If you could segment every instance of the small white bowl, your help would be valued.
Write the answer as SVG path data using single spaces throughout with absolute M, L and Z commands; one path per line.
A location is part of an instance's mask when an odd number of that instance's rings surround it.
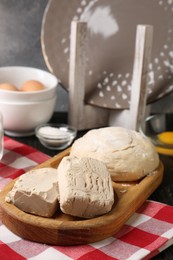
M 35 133 L 35 128 L 39 125 L 45 123 L 47 123 L 51 118 L 53 114 L 56 105 L 56 101 L 57 97 L 55 95 L 53 98 L 43 101 L 19 103 L 5 102 L 0 101 L 0 111 L 3 117 L 3 126 L 6 134 L 12 136 L 27 136 L 31 135 Z
M 77 134 L 77 130 L 75 128 L 65 124 L 42 124 L 36 128 L 35 133 L 42 145 L 49 149 L 57 150 L 61 150 L 66 148 L 71 145 Z
M 0 100 L 7 101 L 7 102 L 12 101 L 12 102 L 39 101 L 48 99 L 53 98 L 56 94 L 58 82 L 58 79 L 52 74 L 46 71 L 39 69 L 30 67 L 14 66 L 10 66 L 8 67 L 1 67 L 0 70 L 0 84 L 3 83 L 7 83 L 15 85 L 18 89 L 20 88 L 23 83 L 29 80 L 36 80 L 42 83 L 45 87 L 46 88 L 42 90 L 29 92 L 15 91 L 0 89 Z

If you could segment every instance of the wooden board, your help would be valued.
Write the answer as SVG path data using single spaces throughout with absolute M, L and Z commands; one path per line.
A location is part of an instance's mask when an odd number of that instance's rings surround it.
M 159 167 L 151 174 L 147 176 L 142 180 L 139 183 L 128 186 L 126 192 L 122 192 L 123 186 L 113 183 L 114 190 L 118 193 L 119 198 L 118 203 L 114 205 L 110 213 L 91 219 L 86 219 L 88 220 L 73 217 L 66 215 L 59 211 L 54 218 L 48 218 L 40 217 L 25 213 L 13 205 L 5 202 L 5 198 L 7 194 L 11 189 L 16 181 L 14 180 L 7 185 L 0 194 L 0 217 L 4 225 L 5 225 L 14 233 L 25 239 L 42 243 L 57 245 L 75 245 L 91 243 L 104 239 L 118 232 L 130 217 L 145 201 L 162 182 L 163 174 L 163 165 L 160 161 Z M 36 168 L 49 167 L 57 167 L 59 163 L 64 156 L 69 154 L 69 148 L 63 152 L 36 167 Z

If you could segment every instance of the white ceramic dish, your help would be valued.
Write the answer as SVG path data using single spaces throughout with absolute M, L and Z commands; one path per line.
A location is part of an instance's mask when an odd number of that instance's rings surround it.
M 3 119 L 3 126 L 6 134 L 12 136 L 26 136 L 34 134 L 35 128 L 39 125 L 45 123 L 47 123 L 51 118 L 53 114 L 55 107 L 57 98 L 55 95 L 53 98 L 43 101 L 19 103 L 4 102 L 0 101 L 0 112 L 2 113 Z
M 27 92 L 15 91 L 11 91 L 0 89 L 0 100 L 7 101 L 18 102 L 39 101 L 48 99 L 52 98 L 56 95 L 58 80 L 54 75 L 46 71 L 39 69 L 30 67 L 14 66 L 12 66 L 7 67 L 0 67 L 0 84 L 6 82 L 4 83 L 9 83 L 15 85 L 18 89 L 25 82 L 29 80 L 36 80 L 42 83 L 45 87 L 45 89 L 37 91 Z
M 86 103 L 101 107 L 113 109 L 123 109 L 129 107 L 134 54 L 136 31 L 137 24 L 148 24 L 153 25 L 154 29 L 152 55 L 149 67 L 148 80 L 147 84 L 148 90 L 148 104 L 160 98 L 169 93 L 173 90 L 172 65 L 173 51 L 173 39 L 172 35 L 173 21 L 173 0 L 169 1 L 157 0 L 153 1 L 149 0 L 120 0 L 75 0 L 71 1 L 57 0 L 50 0 L 45 11 L 42 24 L 41 36 L 42 48 L 45 61 L 50 71 L 54 73 L 60 80 L 65 89 L 68 90 L 69 67 L 70 37 L 70 25 L 72 20 L 81 20 L 87 22 L 88 26 L 88 38 L 86 72 Z M 64 12 L 66 15 L 64 19 Z
M 67 148 L 73 141 L 76 136 L 77 132 L 77 131 L 74 127 L 64 124 L 42 124 L 36 128 L 35 133 L 38 138 L 43 145 L 49 149 L 57 150 L 61 150 Z

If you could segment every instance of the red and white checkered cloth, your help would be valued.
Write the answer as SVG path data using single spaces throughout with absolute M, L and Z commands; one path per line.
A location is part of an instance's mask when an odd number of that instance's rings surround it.
M 65 247 L 61 246 L 52 246 L 33 242 L 25 240 L 14 234 L 3 225 L 0 220 L 0 259 L 5 260 L 23 260 L 21 259 L 37 260 L 41 259 L 52 260 L 56 259 L 65 260 L 77 259 L 84 260 L 101 260 L 126 259 L 130 260 L 145 259 L 149 259 L 157 254 L 169 246 L 173 244 L 173 207 L 160 203 L 152 201 L 146 201 L 140 209 L 131 217 L 120 231 L 116 235 L 95 243 L 78 246 L 69 246 Z M 36 165 L 48 159 L 49 157 L 31 147 L 13 140 L 5 136 L 5 149 L 4 156 L 0 163 L 0 190 L 10 181 Z

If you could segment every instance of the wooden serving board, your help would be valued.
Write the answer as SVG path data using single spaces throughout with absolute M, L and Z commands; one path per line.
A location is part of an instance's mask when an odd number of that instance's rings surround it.
M 119 199 L 117 204 L 113 206 L 112 210 L 107 214 L 91 219 L 82 219 L 69 216 L 64 214 L 59 210 L 54 218 L 47 218 L 31 215 L 33 214 L 28 214 L 20 210 L 12 204 L 5 202 L 5 198 L 7 194 L 11 189 L 15 182 L 15 180 L 11 181 L 0 193 L 0 217 L 4 225 L 5 225 L 13 232 L 23 238 L 32 241 L 54 245 L 75 245 L 91 243 L 104 239 L 118 232 L 130 217 L 145 201 L 162 182 L 163 174 L 163 165 L 160 161 L 159 167 L 151 174 L 142 179 L 139 183 L 127 186 L 127 188 L 120 184 L 113 183 L 114 190 L 117 192 Z M 36 168 L 51 167 L 57 167 L 63 157 L 69 154 L 69 148 L 63 152 L 36 167 Z

